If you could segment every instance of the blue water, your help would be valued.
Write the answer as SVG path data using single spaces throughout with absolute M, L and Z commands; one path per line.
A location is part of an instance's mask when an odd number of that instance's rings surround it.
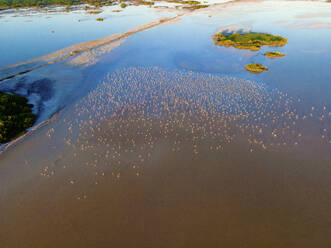
M 53 12 L 49 13 L 45 12 L 40 13 L 32 10 L 20 11 L 16 11 L 11 14 L 6 14 L 0 15 L 0 52 L 1 56 L 0 61 L 0 68 L 9 65 L 38 57 L 68 46 L 78 43 L 97 39 L 117 33 L 124 32 L 131 28 L 139 26 L 161 17 L 174 15 L 170 13 L 156 13 L 155 9 L 144 6 L 130 6 L 124 9 L 120 12 L 112 12 L 112 10 L 119 9 L 117 6 L 104 7 L 104 12 L 97 14 L 87 14 L 85 10 L 78 10 L 67 13 L 62 11 Z M 104 18 L 104 21 L 95 21 L 99 17 Z
M 224 74 L 263 82 L 273 87 L 288 93 L 292 96 L 304 99 L 307 105 L 331 106 L 331 75 L 330 71 L 331 65 L 331 31 L 326 28 L 314 29 L 302 27 L 296 28 L 291 27 L 290 24 L 299 21 L 295 16 L 304 11 L 300 7 L 296 13 L 292 3 L 285 3 L 279 6 L 282 12 L 271 9 L 272 3 L 263 3 L 261 9 L 265 12 L 257 12 L 253 11 L 244 16 L 240 16 L 229 13 L 224 13 L 210 17 L 208 15 L 186 16 L 182 22 L 170 25 L 162 26 L 137 34 L 130 38 L 128 42 L 119 48 L 115 53 L 121 53 L 120 59 L 111 62 L 123 67 L 128 66 L 160 66 L 175 69 L 184 69 L 196 71 Z M 239 50 L 232 48 L 226 48 L 214 45 L 211 37 L 220 27 L 230 25 L 241 25 L 257 32 L 266 32 L 287 37 L 288 45 L 279 48 L 263 47 L 259 52 L 253 52 L 246 50 Z M 269 71 L 261 74 L 252 74 L 243 69 L 247 63 L 261 63 L 269 68 Z M 286 54 L 285 58 L 269 59 L 263 55 L 266 51 L 274 51 L 276 50 Z M 316 3 L 316 9 L 311 8 L 312 14 L 319 10 L 320 6 Z M 289 22 L 283 24 L 274 23 L 285 19 Z M 323 18 L 325 22 L 331 21 L 331 18 Z M 107 57 L 115 55 L 104 55 L 104 60 L 107 61 Z M 301 20 L 302 24 L 308 20 Z M 312 21 L 321 21 L 316 18 Z M 313 3 L 307 3 L 309 7 Z M 308 8 L 305 7 L 306 13 Z

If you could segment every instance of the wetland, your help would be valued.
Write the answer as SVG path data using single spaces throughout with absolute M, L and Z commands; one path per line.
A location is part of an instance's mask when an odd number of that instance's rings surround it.
M 330 232 L 331 200 L 331 73 L 331 43 L 329 3 L 321 1 L 176 1 L 103 2 L 95 5 L 73 4 L 67 6 L 51 6 L 0 10 L 0 54 L 0 143 L 0 243 L 5 247 L 228 247 L 328 248 L 331 244 Z

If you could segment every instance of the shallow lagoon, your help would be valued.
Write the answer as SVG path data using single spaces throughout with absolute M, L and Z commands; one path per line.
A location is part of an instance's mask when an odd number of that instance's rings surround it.
M 97 63 L 87 67 L 72 67 L 64 61 L 26 74 L 26 78 L 56 77 L 56 91 L 67 91 L 68 86 L 73 87 L 60 102 L 64 108 L 56 120 L 38 130 L 0 156 L 0 186 L 3 190 L 0 200 L 6 204 L 0 205 L 4 214 L 6 243 L 17 246 L 27 242 L 35 247 L 51 247 L 75 245 L 82 247 L 113 245 L 119 247 L 201 247 L 205 246 L 250 247 L 276 246 L 281 247 L 328 247 L 331 241 L 329 235 L 331 159 L 330 148 L 330 109 L 329 62 L 330 48 L 329 39 L 315 39 L 322 36 L 329 37 L 328 29 L 301 29 L 300 25 L 308 20 L 297 20 L 295 10 L 300 14 L 305 13 L 300 7 L 309 5 L 310 12 L 319 11 L 321 3 L 277 2 L 279 13 L 275 7 L 276 2 L 230 4 L 221 12 L 203 10 L 195 14 L 184 16 L 181 22 L 161 26 L 135 34 L 108 54 L 101 55 Z M 287 55 L 284 59 L 271 60 L 263 56 L 266 48 L 257 53 L 216 47 L 210 37 L 221 27 L 235 24 L 250 27 L 255 31 L 279 34 L 289 39 L 289 44 L 279 50 Z M 252 62 L 261 62 L 269 67 L 270 71 L 256 76 L 245 71 L 244 65 Z M 213 110 L 222 102 L 225 109 L 220 118 Z M 244 110 L 248 111 L 249 122 L 242 120 Z M 312 40 L 301 40 L 309 33 Z M 308 57 L 313 61 L 310 65 L 303 59 Z M 255 14 L 257 3 L 261 14 Z M 75 92 L 75 98 L 70 100 L 71 92 Z M 241 14 L 244 6 L 247 15 Z M 161 108 L 164 118 L 158 113 Z M 23 228 L 29 223 L 29 230 Z
M 245 15 L 238 16 L 242 7 L 231 7 L 229 11 L 225 9 L 208 17 L 210 13 L 186 17 L 182 22 L 175 25 L 161 27 L 157 29 L 148 31 L 146 35 L 138 35 L 129 41 L 132 47 L 132 51 L 138 51 L 136 62 L 132 62 L 134 58 L 123 57 L 126 62 L 136 65 L 143 63 L 151 65 L 159 65 L 170 64 L 174 67 L 197 71 L 214 72 L 262 81 L 274 87 L 284 90 L 293 96 L 302 97 L 311 104 L 330 105 L 330 84 L 331 76 L 328 72 L 331 62 L 328 58 L 331 56 L 331 46 L 329 41 L 331 38 L 330 29 L 321 29 L 304 28 L 307 22 L 320 22 L 315 19 L 303 20 L 295 17 L 302 13 L 306 13 L 308 7 L 311 13 L 315 13 L 321 10 L 320 6 L 314 7 L 313 3 L 299 3 L 300 9 L 292 2 L 277 2 L 267 1 L 259 4 L 259 10 L 257 14 L 255 3 L 245 3 Z M 211 40 L 211 36 L 221 27 L 233 25 L 247 27 L 256 32 L 267 32 L 284 36 L 289 40 L 288 44 L 281 48 L 271 48 L 265 47 L 258 52 L 253 52 L 215 46 Z M 258 75 L 254 75 L 245 71 L 244 66 L 249 63 L 261 63 L 267 66 L 271 71 Z M 286 54 L 285 58 L 271 60 L 263 55 L 266 51 L 278 50 Z M 147 48 L 145 43 L 146 36 L 151 38 Z M 323 18 L 324 22 L 329 22 L 331 18 Z M 144 48 L 154 52 L 143 52 Z M 299 22 L 303 22 L 301 28 Z M 296 6 L 297 12 L 293 11 Z M 280 21 L 287 21 L 279 24 Z M 277 8 L 273 7 L 277 4 Z
M 95 40 L 113 34 L 127 31 L 130 28 L 142 25 L 158 18 L 166 16 L 171 16 L 175 14 L 163 12 L 161 13 L 155 9 L 144 6 L 129 6 L 124 9 L 114 6 L 105 6 L 100 14 L 88 14 L 86 10 L 80 9 L 74 10 L 70 12 L 66 12 L 60 7 L 50 8 L 49 11 L 40 12 L 32 9 L 15 11 L 9 14 L 2 14 L 0 20 L 0 36 L 1 44 L 0 53 L 3 57 L 0 61 L 0 67 L 6 66 L 44 55 L 80 42 Z M 105 18 L 102 22 L 95 21 L 99 17 Z M 121 12 L 111 12 L 120 8 Z

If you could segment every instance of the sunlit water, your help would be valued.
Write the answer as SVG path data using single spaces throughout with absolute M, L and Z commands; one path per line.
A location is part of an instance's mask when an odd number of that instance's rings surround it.
M 119 47 L 100 57 L 97 64 L 87 67 L 74 67 L 64 61 L 3 82 L 3 88 L 23 78 L 28 82 L 47 78 L 53 81 L 54 95 L 45 102 L 56 109 L 63 108 L 57 119 L 39 129 L 0 156 L 1 211 L 5 225 L 2 229 L 5 245 L 13 246 L 52 247 L 67 246 L 90 247 L 284 247 L 329 247 L 331 243 L 330 235 L 331 121 L 330 62 L 327 58 L 331 49 L 329 29 L 306 28 L 313 22 L 329 22 L 329 17 L 309 19 L 295 16 L 310 13 L 320 13 L 324 3 L 280 2 L 252 2 L 232 5 L 211 11 L 203 10 L 199 14 L 184 16 L 181 22 L 157 27 L 134 35 Z M 220 27 L 238 25 L 250 28 L 254 31 L 278 34 L 288 38 L 289 43 L 278 50 L 286 54 L 285 58 L 270 60 L 262 55 L 271 48 L 255 52 L 216 47 L 210 38 Z M 268 66 L 270 71 L 259 75 L 247 73 L 243 67 L 250 62 L 259 62 Z M 53 113 L 45 111 L 44 119 Z
M 113 34 L 127 31 L 130 28 L 142 25 L 160 17 L 174 15 L 170 13 L 157 13 L 156 9 L 151 8 L 144 6 L 129 6 L 123 9 L 118 6 L 104 6 L 100 14 L 88 14 L 87 11 L 93 11 L 93 9 L 85 10 L 82 8 L 66 13 L 63 8 L 52 8 L 48 11 L 24 10 L 15 11 L 9 14 L 0 14 L 0 38 L 1 44 L 0 53 L 2 57 L 0 60 L 0 67 L 6 66 L 41 56 L 65 47 L 81 42 L 98 39 Z M 96 18 L 103 18 L 103 21 L 97 21 Z M 121 12 L 113 12 L 113 10 L 121 10 Z

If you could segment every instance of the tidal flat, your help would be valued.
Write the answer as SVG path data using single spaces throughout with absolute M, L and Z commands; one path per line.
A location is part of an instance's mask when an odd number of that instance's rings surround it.
M 313 1 L 211 1 L 208 7 L 195 10 L 179 9 L 169 3 L 156 2 L 152 7 L 130 5 L 118 12 L 111 6 L 105 6 L 102 13 L 111 13 L 101 23 L 95 20 L 100 16 L 88 15 L 90 19 L 82 28 L 84 35 L 76 35 L 75 26 L 68 19 L 76 20 L 76 11 L 66 13 L 67 27 L 47 28 L 47 35 L 52 36 L 64 32 L 68 38 L 55 37 L 44 52 L 38 51 L 23 58 L 8 49 L 1 61 L 0 75 L 13 76 L 0 82 L 0 91 L 25 96 L 37 117 L 36 125 L 22 137 L 0 147 L 0 243 L 5 247 L 249 247 L 330 247 L 331 186 L 331 76 L 328 69 L 331 65 L 330 29 L 324 25 L 312 29 L 308 26 L 331 22 L 330 16 L 316 17 L 321 11 L 325 12 L 330 3 Z M 259 51 L 242 50 L 214 45 L 211 36 L 221 30 L 229 32 L 248 31 L 276 34 L 287 38 L 288 44 L 276 49 L 287 56 L 273 60 L 264 55 L 271 49 L 263 46 Z M 258 74 L 252 74 L 245 70 L 245 65 L 261 63 L 271 70 Z M 0 28 L 10 28 L 13 12 L 0 15 Z M 115 27 L 119 16 L 114 15 L 121 15 L 120 19 L 129 21 Z M 0 37 L 9 44 L 14 35 Z M 13 46 L 23 50 L 16 38 Z M 40 12 L 34 21 L 44 17 L 45 13 Z M 18 37 L 33 36 L 27 32 Z M 96 27 L 103 25 L 97 36 Z M 36 45 L 43 40 L 35 39 Z M 307 19 L 300 16 L 315 16 Z M 61 20 L 53 17 L 46 20 Z M 73 34 L 67 31 L 71 26 Z

